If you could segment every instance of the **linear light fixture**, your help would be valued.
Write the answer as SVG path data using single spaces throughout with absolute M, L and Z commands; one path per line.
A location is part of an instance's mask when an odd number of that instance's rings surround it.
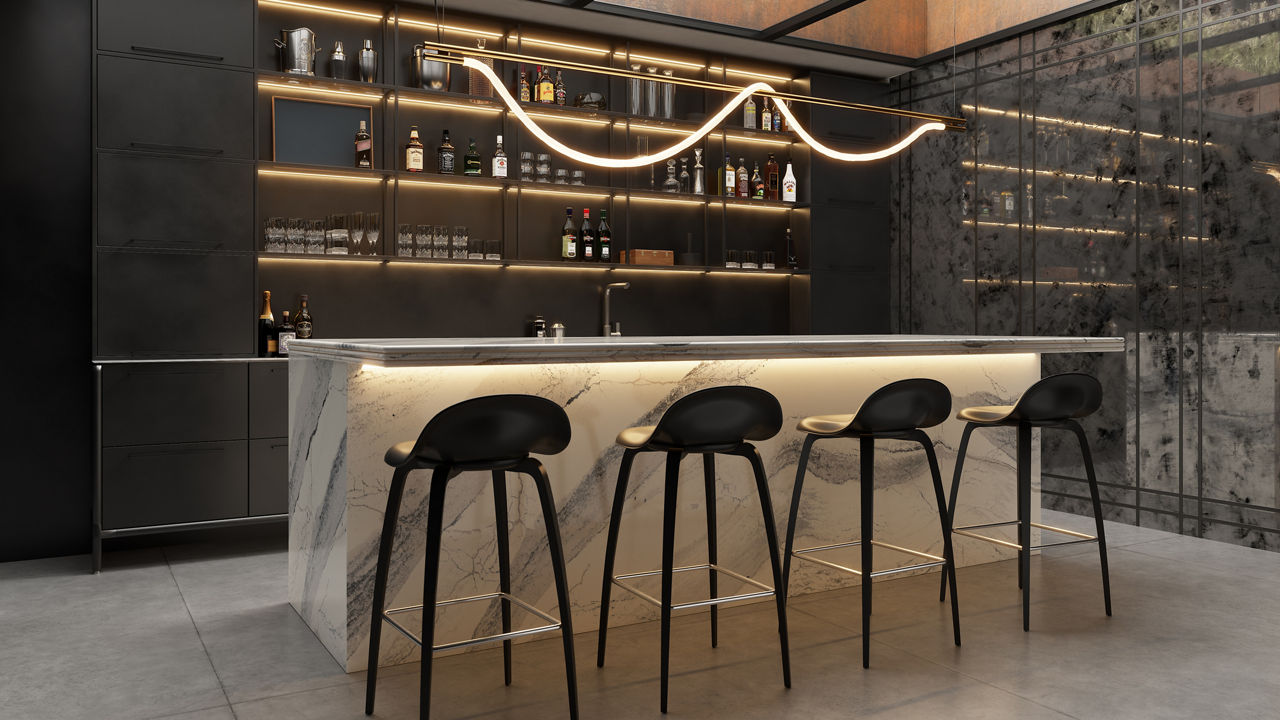
M 493 192 L 499 192 L 503 190 L 503 186 L 499 185 L 475 184 L 445 180 L 419 179 L 417 178 L 397 177 L 397 183 L 402 183 L 409 185 L 443 187 L 451 189 Z
M 641 202 L 658 203 L 692 205 L 700 206 L 705 205 L 707 201 L 693 198 L 663 197 L 658 197 L 643 195 L 631 195 L 628 200 Z
M 613 124 L 613 121 L 603 119 L 587 117 L 581 117 L 571 114 L 559 114 L 535 112 L 529 112 L 529 116 L 555 121 L 559 121 L 601 126 L 599 125 L 607 126 Z
M 344 97 L 350 97 L 370 100 L 381 101 L 384 97 L 380 94 L 340 89 L 312 86 L 300 83 L 294 83 L 265 80 L 259 80 L 257 84 L 260 89 L 266 89 Z
M 567 270 L 590 271 L 608 271 L 611 267 L 607 265 L 601 265 L 581 263 L 577 263 L 570 261 L 560 265 L 555 264 L 535 265 L 525 265 L 511 264 L 506 266 L 513 270 Z
M 503 33 L 467 27 L 449 25 L 443 23 L 438 25 L 433 22 L 400 17 L 398 21 L 401 24 L 433 30 L 438 28 L 441 30 L 496 39 L 503 37 Z
M 1103 132 L 1111 132 L 1136 135 L 1144 138 L 1174 141 L 1184 140 L 1195 141 L 1194 139 L 1167 137 L 1161 134 L 1109 125 L 1093 123 L 1062 118 L 1028 113 L 1023 113 L 1021 117 L 1038 122 L 1042 122 Z M 961 109 L 983 114 L 1019 118 L 1019 111 L 985 107 L 977 107 L 971 104 L 962 104 Z M 1212 147 L 1216 144 L 1209 141 L 1204 141 L 1204 145 Z
M 356 10 L 289 0 L 259 0 L 259 5 L 285 8 L 289 9 L 359 18 L 371 21 L 379 21 L 383 20 L 383 15 Z
M 564 49 L 590 54 L 601 55 L 607 55 L 610 49 L 587 46 L 564 42 L 521 35 L 513 35 L 509 38 L 517 40 L 522 44 L 527 44 Z
M 654 56 L 632 53 L 629 54 L 623 51 L 614 51 L 614 57 L 625 59 L 629 57 L 632 60 L 639 60 L 660 65 L 671 65 L 693 69 L 703 70 L 706 66 L 704 64 Z
M 1033 227 L 1038 231 L 1055 231 L 1082 234 L 1096 234 L 1116 236 L 1127 235 L 1127 231 L 1114 229 L 1081 227 L 1059 226 L 1027 223 L 1026 227 Z M 978 226 L 995 227 L 1008 227 L 1013 228 L 1020 227 L 1020 223 L 1011 223 L 979 220 L 975 222 Z
M 598 199 L 609 199 L 612 195 L 605 193 L 572 190 L 572 186 L 564 186 L 563 189 L 551 188 L 537 188 L 520 186 L 520 193 L 526 193 L 548 195 L 568 195 L 582 197 L 588 197 Z
M 1018 172 L 1063 179 L 1099 182 L 1112 182 L 1112 179 L 1100 179 L 1096 177 L 1077 173 L 1068 173 L 1041 169 L 1033 170 L 1026 168 L 989 163 L 976 163 L 970 160 L 963 160 L 961 166 L 983 170 L 990 170 L 1006 172 Z M 1118 178 L 1113 181 L 1123 184 L 1135 184 L 1141 186 L 1157 186 L 1157 183 L 1141 182 L 1123 178 Z M 1193 192 L 1197 192 L 1198 188 L 1176 185 L 1166 185 L 1163 187 Z
M 260 168 L 257 173 L 261 175 L 313 179 L 329 179 L 346 180 L 360 182 L 382 182 L 384 177 L 377 175 L 362 175 L 316 172 L 305 170 L 291 170 Z
M 754 201 L 743 199 L 736 201 L 726 198 L 721 201 L 726 208 L 738 208 L 742 209 L 784 212 L 791 210 L 791 207 L 785 205 L 769 204 L 764 204 L 760 201 Z
M 731 67 L 727 68 L 723 68 L 720 66 L 712 65 L 706 69 L 711 72 L 723 72 L 726 74 L 769 80 L 780 82 L 791 82 L 793 78 L 784 77 L 751 70 L 736 69 Z
M 1085 288 L 1104 287 L 1133 288 L 1135 284 L 1107 281 L 1066 281 L 1044 280 L 1025 280 L 1017 279 L 1008 281 L 989 278 L 974 279 L 970 278 L 963 278 L 962 283 L 985 285 L 1017 285 L 1022 284 L 1056 286 Z M 1178 285 L 1169 285 L 1168 289 L 1177 289 Z
M 794 143 L 792 139 L 778 138 L 774 138 L 759 136 L 750 136 L 742 134 L 730 133 L 726 133 L 726 137 L 731 140 L 753 143 L 786 146 Z
M 748 269 L 744 270 L 726 269 L 708 269 L 707 275 L 730 275 L 742 277 L 773 277 L 786 278 L 791 276 L 792 272 L 759 271 Z
M 474 103 L 461 100 L 457 101 L 428 99 L 402 95 L 398 96 L 392 95 L 401 103 L 425 106 L 440 107 L 456 110 L 496 114 L 502 112 L 502 108 L 497 105 Z

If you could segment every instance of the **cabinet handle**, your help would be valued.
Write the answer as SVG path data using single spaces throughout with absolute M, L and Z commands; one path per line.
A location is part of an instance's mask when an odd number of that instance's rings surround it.
M 188 146 L 169 144 L 164 144 L 137 142 L 129 142 L 130 147 L 141 149 L 184 152 L 186 153 L 210 155 L 219 155 L 224 153 L 224 149 L 193 146 Z
M 183 245 L 201 247 L 206 247 L 212 249 L 216 249 L 222 247 L 221 241 L 205 240 L 177 239 L 173 239 L 162 241 L 130 237 L 125 243 L 129 245 L 138 244 L 152 246 L 177 245 Z
M 185 58 L 205 60 L 219 62 L 225 59 L 221 56 L 168 49 L 140 46 L 133 45 L 130 49 L 136 52 L 159 54 Z
M 129 458 L 151 457 L 156 456 L 191 455 L 216 454 L 220 454 L 225 452 L 226 448 L 208 448 L 206 449 L 186 449 L 164 450 L 134 451 L 128 453 Z
M 288 443 L 281 443 L 279 444 L 274 444 L 270 445 L 270 449 L 288 448 Z

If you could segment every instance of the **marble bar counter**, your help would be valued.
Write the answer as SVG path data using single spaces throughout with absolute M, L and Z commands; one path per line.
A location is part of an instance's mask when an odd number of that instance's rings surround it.
M 1122 337 L 804 336 L 298 340 L 290 346 L 289 602 L 349 673 L 365 668 L 377 545 L 391 470 L 381 460 L 389 445 L 415 438 L 433 414 L 459 401 L 488 394 L 529 392 L 564 406 L 572 424 L 573 442 L 562 454 L 544 459 L 555 491 L 568 567 L 575 629 L 590 632 L 597 622 L 605 533 L 621 451 L 613 442 L 621 428 L 655 423 L 671 402 L 697 389 L 737 383 L 764 388 L 779 398 L 786 418 L 780 435 L 760 444 L 782 532 L 803 436 L 793 428 L 804 415 L 854 412 L 869 392 L 890 381 L 911 377 L 934 377 L 952 389 L 954 406 L 1007 403 L 1040 377 L 1040 353 L 1123 352 Z M 498 588 L 489 473 L 470 473 L 450 481 L 439 583 L 439 598 L 477 595 Z M 875 535 L 889 543 L 940 554 L 941 540 L 926 460 L 919 446 L 887 441 L 878 444 Z M 797 530 L 797 546 L 834 543 L 857 536 L 856 441 L 820 443 L 811 458 Z M 747 576 L 769 580 L 768 557 L 748 463 L 717 462 L 718 562 Z M 973 436 L 957 515 L 966 523 L 1014 518 L 1014 433 L 995 430 Z M 547 611 L 555 598 L 536 492 L 513 474 L 508 481 L 513 593 Z M 625 573 L 659 568 L 663 459 L 655 452 L 635 461 L 622 525 L 616 571 Z M 407 485 L 387 590 L 391 607 L 421 603 L 427 473 L 414 473 Z M 705 562 L 706 531 L 700 462 L 689 460 L 683 465 L 676 564 Z M 444 607 L 437 615 L 437 643 L 496 632 L 499 613 L 479 602 Z M 801 594 L 856 584 L 857 578 L 794 562 L 791 592 Z M 945 482 L 949 482 L 962 424 L 951 420 L 929 431 L 937 449 Z M 657 618 L 657 610 L 626 592 L 614 592 L 611 622 L 619 625 Z M 1009 550 L 985 543 L 959 541 L 956 560 L 963 566 L 1009 557 Z M 408 640 L 389 629 L 383 633 L 382 665 L 416 660 L 419 652 Z M 676 582 L 676 602 L 705 596 L 705 575 Z M 876 568 L 897 566 L 911 559 L 877 550 Z M 516 612 L 516 628 L 538 622 Z M 721 594 L 739 592 L 722 580 Z

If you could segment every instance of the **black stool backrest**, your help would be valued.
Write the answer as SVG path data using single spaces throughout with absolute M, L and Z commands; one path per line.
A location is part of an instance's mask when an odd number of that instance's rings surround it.
M 1009 418 L 1018 420 L 1034 422 L 1084 417 L 1093 413 L 1101 406 L 1102 390 L 1098 379 L 1083 373 L 1065 373 L 1047 377 L 1036 383 L 1022 394 Z
M 655 445 L 678 448 L 737 444 L 749 440 L 765 440 L 777 434 L 782 426 L 783 417 L 780 404 L 773 395 L 762 389 L 744 386 L 723 386 L 696 391 L 676 401 L 660 419 L 650 440 Z
M 571 439 L 570 421 L 563 409 L 551 400 L 531 395 L 507 394 L 481 397 L 460 402 L 441 411 L 430 420 L 421 433 L 416 444 L 414 454 L 434 460 L 453 463 L 459 463 L 523 458 L 530 453 L 552 455 L 563 451 Z
M 878 389 L 865 400 L 848 428 L 860 432 L 888 432 L 933 427 L 944 421 L 950 414 L 952 398 L 948 388 L 940 381 L 924 378 L 914 378 L 892 382 Z

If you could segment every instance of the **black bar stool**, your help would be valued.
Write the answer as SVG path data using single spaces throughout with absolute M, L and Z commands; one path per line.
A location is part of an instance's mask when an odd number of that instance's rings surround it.
M 978 406 L 961 409 L 956 417 L 967 422 L 962 436 L 951 489 L 949 512 L 953 522 L 963 464 L 970 436 L 975 429 L 1008 426 L 1017 428 L 1017 520 L 961 526 L 954 528 L 956 534 L 1016 549 L 1019 553 L 1019 587 L 1022 591 L 1024 632 L 1029 630 L 1030 587 L 1029 576 L 1031 550 L 1085 542 L 1098 542 L 1106 615 L 1112 615 L 1105 535 L 1094 465 L 1084 430 L 1075 419 L 1090 415 L 1100 407 L 1102 395 L 1100 383 L 1094 377 L 1080 373 L 1065 373 L 1044 378 L 1032 386 L 1011 406 Z M 1081 449 L 1091 496 L 1096 526 L 1096 537 L 1031 521 L 1031 430 L 1036 427 L 1067 429 L 1077 436 Z M 1019 542 L 1013 543 L 973 532 L 975 530 L 1017 524 Z M 1031 545 L 1031 527 L 1068 536 L 1072 540 L 1040 545 Z M 939 597 L 946 597 L 946 574 Z M 951 584 L 953 594 L 955 590 L 954 578 Z
M 778 557 L 778 543 L 769 488 L 760 454 L 749 440 L 766 440 L 776 435 L 782 424 L 782 410 L 776 398 L 765 390 L 749 387 L 731 386 L 703 389 L 679 399 L 664 414 L 656 426 L 631 427 L 618 434 L 617 442 L 625 448 L 617 481 L 608 532 L 602 589 L 597 664 L 603 668 L 611 589 L 614 584 L 661 608 L 661 711 L 667 712 L 671 615 L 673 610 L 706 606 L 711 607 L 711 645 L 717 646 L 717 604 L 774 595 L 777 606 L 784 684 L 790 688 L 789 652 L 781 569 Z M 715 475 L 714 457 L 716 453 L 745 457 L 752 465 L 761 505 L 774 582 L 773 588 L 716 564 Z M 661 570 L 613 576 L 614 563 L 625 496 L 633 460 L 640 452 L 665 452 L 666 462 Z M 673 567 L 679 464 L 686 454 L 702 454 L 708 530 L 708 563 L 683 567 Z M 711 599 L 672 604 L 672 577 L 675 572 L 708 570 Z M 718 597 L 717 572 L 758 589 L 733 596 Z M 661 574 L 661 596 L 660 600 L 626 584 L 625 580 Z
M 558 630 L 562 634 L 571 719 L 578 719 L 575 661 L 566 571 L 554 499 L 546 469 L 531 453 L 551 455 L 561 452 L 569 443 L 571 432 L 568 417 L 560 407 L 547 399 L 526 395 L 494 395 L 461 402 L 440 412 L 427 424 L 417 440 L 399 443 L 386 451 L 385 462 L 395 468 L 388 496 L 380 542 L 372 608 L 365 714 L 373 714 L 381 629 L 384 620 L 423 648 L 420 687 L 420 719 L 429 718 L 432 651 L 490 642 L 503 641 L 505 683 L 511 683 L 511 638 Z M 465 471 L 488 471 L 492 472 L 500 572 L 500 592 L 436 602 L 445 492 L 448 481 Z M 511 595 L 505 478 L 507 470 L 532 476 L 541 502 L 559 605 L 559 620 Z M 432 469 L 427 519 L 423 605 L 384 610 L 391 551 L 407 474 L 416 469 Z M 435 609 L 440 604 L 500 600 L 502 633 L 443 645 L 433 645 Z M 543 626 L 512 632 L 510 612 L 512 602 L 548 623 Z M 392 616 L 420 609 L 423 613 L 421 638 L 413 634 Z
M 944 384 L 932 379 L 908 379 L 887 384 L 870 395 L 855 414 L 805 417 L 797 428 L 807 433 L 802 447 L 790 509 L 783 574 L 788 583 L 792 556 L 832 569 L 858 575 L 862 578 L 862 631 L 864 668 L 869 666 L 869 641 L 872 604 L 872 579 L 906 571 L 941 566 L 945 569 L 955 567 L 949 520 L 941 477 L 932 442 L 922 429 L 939 425 L 951 411 L 951 394 Z M 874 449 L 876 439 L 894 439 L 918 442 L 925 450 L 934 484 L 944 548 L 942 557 L 873 540 Z M 860 540 L 800 549 L 792 549 L 808 458 L 815 441 L 828 438 L 856 438 L 860 440 L 861 527 Z M 873 572 L 873 546 L 921 558 L 924 562 Z M 861 567 L 856 569 L 815 557 L 811 553 L 856 546 L 861 548 Z M 951 610 L 955 645 L 960 646 L 961 640 L 954 576 L 951 572 L 952 594 Z

